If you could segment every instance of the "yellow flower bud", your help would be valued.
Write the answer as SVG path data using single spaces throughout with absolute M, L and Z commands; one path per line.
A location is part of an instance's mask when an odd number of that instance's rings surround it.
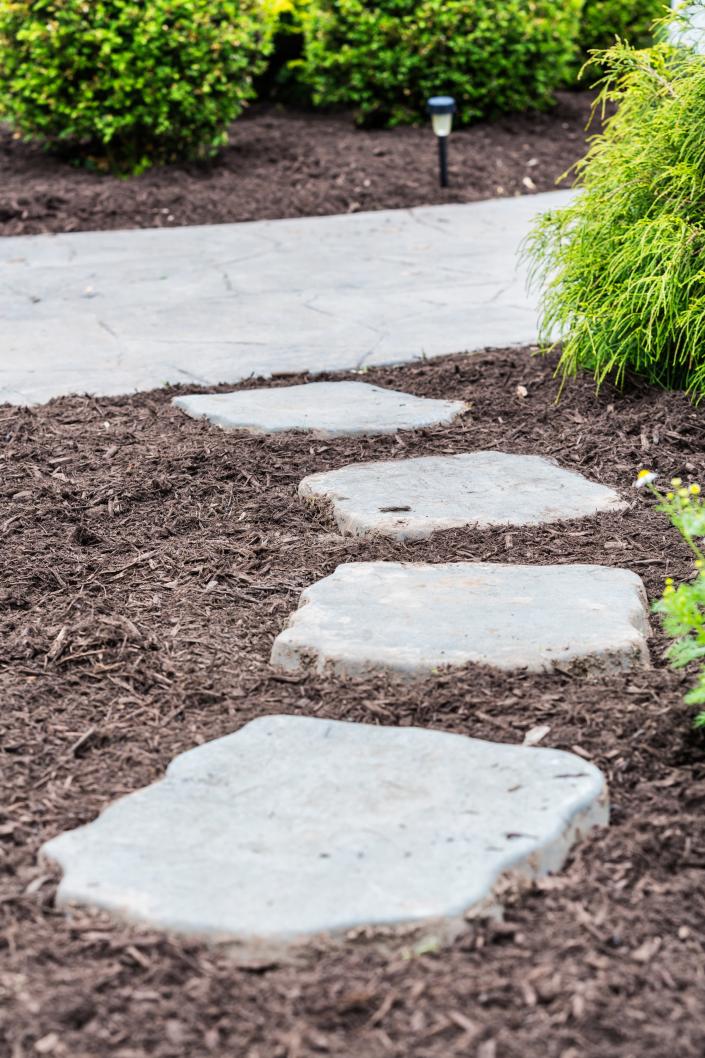
M 666 586 L 663 593 L 664 597 L 675 593 L 675 589 L 673 585 L 669 585 L 667 586 Z
M 667 585 L 671 585 L 675 582 L 674 581 L 672 577 L 666 577 L 665 580 L 665 584 Z
M 672 501 L 675 497 L 675 493 L 671 492 L 667 492 L 667 500 Z
M 682 479 L 675 477 L 671 480 L 671 484 L 674 489 L 675 489 L 679 488 L 682 484 Z
M 699 484 L 693 482 L 689 487 L 689 492 L 693 495 L 699 495 L 701 491 Z

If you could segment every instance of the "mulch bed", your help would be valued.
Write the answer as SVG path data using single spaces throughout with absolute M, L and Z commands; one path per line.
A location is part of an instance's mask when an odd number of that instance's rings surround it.
M 665 1058 L 701 1058 L 705 1050 L 705 748 L 681 699 L 691 677 L 668 670 L 659 633 L 652 639 L 653 670 L 586 679 L 560 674 L 498 674 L 477 666 L 408 683 L 384 676 L 348 680 L 312 675 L 282 679 L 267 666 L 271 644 L 304 587 L 344 562 L 369 559 L 591 562 L 629 567 L 642 575 L 652 598 L 666 575 L 688 576 L 690 560 L 675 532 L 629 484 L 644 463 L 688 479 L 705 477 L 704 416 L 680 394 L 641 389 L 595 396 L 589 379 L 573 384 L 557 407 L 553 363 L 522 350 L 504 350 L 368 372 L 368 380 L 421 395 L 464 398 L 472 409 L 456 424 L 388 438 L 319 440 L 300 434 L 260 437 L 222 433 L 171 408 L 172 388 L 124 398 L 63 397 L 39 408 L 0 408 L 2 452 L 0 723 L 0 1054 L 18 1058 L 39 1054 L 82 1058 L 302 1058 L 319 1054 L 351 1058 Z M 217 950 L 80 911 L 69 917 L 54 907 L 56 874 L 36 862 L 40 842 L 89 820 L 114 798 L 159 778 L 175 753 L 233 731 L 257 715 L 292 712 L 377 724 L 416 725 L 515 743 L 535 724 L 551 726 L 544 744 L 575 751 L 605 769 L 613 802 L 612 826 L 582 843 L 563 873 L 511 898 L 502 924 L 478 923 L 447 949 L 413 956 L 358 939 L 342 946 L 321 944 L 302 964 L 239 969 Z M 535 528 L 450 531 L 423 542 L 360 541 L 338 538 L 325 512 L 307 509 L 295 494 L 301 476 L 354 461 L 491 448 L 544 454 L 624 491 L 631 507 L 587 520 Z
M 560 93 L 557 106 L 548 113 L 515 115 L 454 132 L 450 145 L 450 189 L 443 191 L 438 186 L 435 138 L 429 127 L 376 130 L 356 130 L 349 114 L 325 115 L 285 110 L 267 104 L 254 107 L 232 127 L 230 145 L 211 166 L 175 166 L 152 170 L 130 181 L 80 170 L 14 138 L 8 130 L 0 127 L 0 235 L 87 230 L 170 226 L 327 214 L 465 201 L 552 190 L 558 178 L 584 153 L 592 96 L 589 92 Z

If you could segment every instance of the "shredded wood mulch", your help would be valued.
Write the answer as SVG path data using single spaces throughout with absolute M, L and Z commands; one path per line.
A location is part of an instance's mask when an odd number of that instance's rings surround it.
M 681 699 L 693 674 L 674 674 L 665 666 L 661 634 L 652 639 L 654 669 L 587 680 L 564 675 L 499 674 L 477 667 L 407 683 L 381 676 L 350 680 L 312 675 L 283 679 L 268 669 L 269 649 L 304 587 L 345 561 L 372 559 L 591 562 L 630 567 L 642 576 L 653 598 L 667 575 L 688 576 L 690 558 L 674 532 L 629 485 L 644 464 L 689 479 L 705 476 L 704 416 L 680 394 L 635 388 L 622 397 L 581 378 L 556 406 L 552 362 L 517 349 L 368 372 L 369 381 L 423 395 L 466 399 L 471 410 L 455 424 L 392 437 L 322 440 L 303 435 L 253 436 L 220 432 L 171 408 L 172 388 L 124 398 L 63 398 L 33 409 L 2 408 L 0 659 L 0 1054 L 15 1058 L 46 1054 L 74 1058 L 309 1058 L 409 1058 L 701 1058 L 705 1050 L 705 748 Z M 551 727 L 544 744 L 574 751 L 605 769 L 612 796 L 612 826 L 582 843 L 563 872 L 510 899 L 503 924 L 478 922 L 448 948 L 418 954 L 371 944 L 362 936 L 341 945 L 320 944 L 299 964 L 238 968 L 216 949 L 79 911 L 69 916 L 54 907 L 56 875 L 36 860 L 41 841 L 89 820 L 114 798 L 158 779 L 175 753 L 233 731 L 256 715 L 284 712 L 440 729 L 516 743 L 536 724 Z M 417 543 L 341 539 L 324 513 L 308 509 L 295 493 L 301 476 L 353 461 L 475 449 L 541 453 L 623 491 L 630 508 L 591 519 L 537 528 L 451 531 Z
M 7 127 L 0 126 L 0 235 L 125 228 L 159 227 L 330 214 L 467 201 L 553 190 L 559 177 L 585 153 L 593 92 L 560 92 L 555 108 L 547 112 L 514 114 L 454 131 L 450 148 L 450 188 L 438 187 L 436 142 L 429 126 L 374 130 L 355 129 L 351 114 L 296 111 L 266 104 L 254 106 L 231 128 L 230 143 L 211 165 L 176 165 L 154 169 L 129 180 L 70 167 L 68 163 L 14 137 Z

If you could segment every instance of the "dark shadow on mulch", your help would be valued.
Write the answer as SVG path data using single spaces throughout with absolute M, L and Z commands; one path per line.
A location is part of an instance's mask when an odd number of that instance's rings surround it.
M 471 411 L 456 424 L 385 438 L 320 440 L 301 435 L 254 437 L 217 431 L 171 408 L 172 388 L 127 398 L 63 398 L 33 409 L 1 408 L 0 785 L 0 1054 L 126 1058 L 301 1058 L 319 1054 L 351 1058 L 665 1058 L 700 1058 L 705 1051 L 703 922 L 705 909 L 705 755 L 681 699 L 690 678 L 665 668 L 662 637 L 652 640 L 654 670 L 587 680 L 558 675 L 500 674 L 477 668 L 405 683 L 379 676 L 352 681 L 314 676 L 284 682 L 267 667 L 270 647 L 304 587 L 344 562 L 367 559 L 592 562 L 630 567 L 643 577 L 652 598 L 666 577 L 688 575 L 689 556 L 673 531 L 629 485 L 643 464 L 688 478 L 705 478 L 704 417 L 680 394 L 645 389 L 595 396 L 586 378 L 571 386 L 557 407 L 551 362 L 508 350 L 367 372 L 368 380 L 422 395 L 465 398 Z M 545 743 L 586 755 L 607 773 L 613 805 L 613 826 L 583 843 L 564 872 L 509 902 L 504 925 L 478 924 L 446 951 L 408 958 L 358 943 L 327 949 L 299 967 L 279 966 L 258 974 L 237 969 L 215 950 L 79 912 L 69 918 L 52 906 L 56 879 L 35 861 L 40 841 L 90 819 L 114 798 L 158 778 L 174 754 L 236 729 L 254 716 L 288 711 L 380 724 L 412 724 L 514 743 L 537 723 L 551 726 Z M 453 531 L 413 544 L 340 539 L 325 515 L 308 510 L 295 495 L 301 476 L 352 461 L 489 448 L 541 453 L 623 491 L 630 509 L 593 519 L 524 530 Z
M 231 127 L 231 143 L 211 166 L 184 165 L 159 168 L 128 180 L 72 168 L 68 164 L 14 138 L 7 128 L 0 127 L 0 235 L 127 228 L 161 227 L 341 213 L 465 201 L 553 190 L 559 177 L 585 152 L 592 94 L 587 92 L 563 92 L 550 112 L 512 115 L 454 132 L 450 145 L 450 189 L 438 187 L 436 141 L 429 127 L 365 130 L 355 129 L 350 115 L 311 113 L 258 104 Z

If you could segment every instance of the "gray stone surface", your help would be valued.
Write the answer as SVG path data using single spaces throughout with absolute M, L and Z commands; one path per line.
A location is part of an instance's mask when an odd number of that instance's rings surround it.
M 345 675 L 386 668 L 409 676 L 430 672 L 441 667 L 480 663 L 502 670 L 572 668 L 578 671 L 609 671 L 649 665 L 646 637 L 649 633 L 647 599 L 641 579 L 629 570 L 590 565 L 531 566 L 464 562 L 439 564 L 364 562 L 339 565 L 333 574 L 305 589 L 286 629 L 274 641 L 271 663 L 282 670 L 296 670 L 311 665 L 320 671 L 328 668 Z
M 587 761 L 565 752 L 483 742 L 452 734 L 411 728 L 397 729 L 297 717 L 272 716 L 255 720 L 236 733 L 191 750 L 172 761 L 163 780 L 115 802 L 94 822 L 49 841 L 42 853 L 65 870 L 57 899 L 107 909 L 118 916 L 187 934 L 254 943 L 286 943 L 306 935 L 358 926 L 460 919 L 468 910 L 489 910 L 503 885 L 559 870 L 573 844 L 592 827 L 607 823 L 607 792 L 602 774 Z
M 307 430 L 324 437 L 393 433 L 400 429 L 414 429 L 450 421 L 466 409 L 466 405 L 459 401 L 434 400 L 354 381 L 312 383 L 301 385 L 249 390 L 223 394 L 197 394 L 174 398 L 173 403 L 191 416 L 198 418 L 205 417 L 215 425 L 228 429 L 242 429 L 257 433 L 273 433 L 290 430 Z
M 683 44 L 692 48 L 700 54 L 705 53 L 705 7 L 701 4 L 694 4 L 685 8 L 681 0 L 671 0 L 671 7 L 675 10 L 681 8 L 688 21 L 678 22 L 669 28 L 669 37 L 672 42 Z
M 541 457 L 489 451 L 347 465 L 337 470 L 310 475 L 300 483 L 299 492 L 302 497 L 330 502 L 337 524 L 343 533 L 354 535 L 380 534 L 400 539 L 424 539 L 435 531 L 466 526 L 531 525 L 591 515 L 599 511 L 615 511 L 625 506 L 616 492 Z
M 517 265 L 516 250 L 536 214 L 568 202 L 568 192 L 553 193 L 476 203 L 338 216 L 197 227 L 4 238 L 0 243 L 0 402 L 31 403 L 70 393 L 118 394 L 174 383 L 208 385 L 283 372 L 347 370 L 535 340 L 537 328 L 536 298 L 526 293 L 524 268 Z

